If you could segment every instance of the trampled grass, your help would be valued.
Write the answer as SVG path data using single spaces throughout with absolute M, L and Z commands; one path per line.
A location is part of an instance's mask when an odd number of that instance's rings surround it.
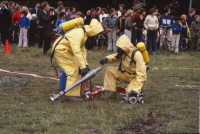
M 133 105 L 120 103 L 121 98 L 118 93 L 117 100 L 111 100 L 103 101 L 97 100 L 81 103 L 70 103 L 65 101 L 64 96 L 52 103 L 49 98 L 49 94 L 59 92 L 59 81 L 48 79 L 37 78 L 29 76 L 0 72 L 0 133 L 8 134 L 17 133 L 45 133 L 49 134 L 68 133 L 87 133 L 91 130 L 97 129 L 89 132 L 94 133 L 114 133 L 120 129 L 120 128 L 136 119 L 146 117 L 149 112 L 152 111 L 153 115 L 165 124 L 165 127 L 158 129 L 158 132 L 171 133 L 198 133 L 199 115 L 199 87 L 194 88 L 175 86 L 176 85 L 181 85 L 185 86 L 190 85 L 200 86 L 200 52 L 180 52 L 177 56 L 167 51 L 162 50 L 157 52 L 155 56 L 150 54 L 150 69 L 148 72 L 148 80 L 145 84 L 143 89 L 145 94 L 145 104 L 139 104 Z M 11 50 L 11 54 L 4 54 L 4 49 L 0 47 L 0 56 L 1 60 L 0 65 L 0 69 L 19 72 L 41 75 L 43 76 L 59 78 L 50 63 L 50 56 L 44 57 L 42 55 L 42 49 L 35 48 L 25 49 L 10 45 Z M 100 51 L 95 48 L 93 51 L 88 51 L 88 61 L 91 69 L 98 68 L 100 59 L 109 54 L 111 54 L 111 52 Z M 118 63 L 114 64 L 109 64 L 102 66 L 102 71 L 97 74 L 97 76 L 92 79 L 93 85 L 103 85 L 104 72 L 107 66 L 118 66 Z M 60 68 L 54 59 L 54 63 L 59 71 Z M 127 85 L 120 82 L 117 84 L 124 87 Z M 174 118 L 167 118 L 161 115 L 169 115 Z M 191 68 L 189 69 L 178 69 L 180 68 Z

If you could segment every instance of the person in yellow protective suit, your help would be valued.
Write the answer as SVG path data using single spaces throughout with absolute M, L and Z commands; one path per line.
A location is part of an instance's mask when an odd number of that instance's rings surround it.
M 110 92 L 102 98 L 106 99 L 110 97 L 115 97 L 116 87 L 116 80 L 119 80 L 123 82 L 128 84 L 128 87 L 126 88 L 126 92 L 130 92 L 129 96 L 136 96 L 141 93 L 141 89 L 144 83 L 147 79 L 146 70 L 146 66 L 143 57 L 142 53 L 139 51 L 138 52 L 136 47 L 134 47 L 131 43 L 129 39 L 125 34 L 118 39 L 116 45 L 118 48 L 118 53 L 113 54 L 105 57 L 100 61 L 100 64 L 110 63 L 121 62 L 119 68 L 115 67 L 108 67 L 105 72 L 104 83 L 103 87 Z
M 53 51 L 55 46 L 56 46 L 54 53 L 54 57 L 58 63 L 65 72 L 67 76 L 66 88 L 70 87 L 72 85 L 76 82 L 81 78 L 81 74 L 84 75 L 87 74 L 88 70 L 89 70 L 88 63 L 86 59 L 86 50 L 84 45 L 88 37 L 89 36 L 93 36 L 103 31 L 103 29 L 100 23 L 95 19 L 93 19 L 90 24 L 91 25 L 84 25 L 84 29 L 83 27 L 78 27 L 64 34 L 64 39 L 62 36 L 57 39 L 54 44 L 52 48 Z M 71 90 L 64 95 L 68 96 L 80 96 L 80 85 Z M 81 71 L 80 75 L 79 71 Z M 57 46 L 55 45 L 58 44 Z

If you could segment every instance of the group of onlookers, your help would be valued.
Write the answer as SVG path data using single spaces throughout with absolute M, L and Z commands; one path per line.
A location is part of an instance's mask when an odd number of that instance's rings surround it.
M 151 49 L 154 55 L 158 48 L 162 48 L 162 46 L 166 39 L 170 39 L 172 33 L 172 45 L 169 45 L 169 49 L 174 52 L 177 53 L 182 50 L 186 50 L 186 40 L 191 37 L 191 41 L 189 42 L 190 50 L 197 50 L 199 41 L 199 34 L 200 28 L 199 17 L 197 14 L 195 17 L 195 9 L 192 8 L 189 15 L 187 16 L 183 14 L 181 17 L 175 17 L 175 22 L 170 14 L 171 12 L 170 8 L 166 6 L 164 9 L 164 14 L 162 15 L 159 13 L 157 7 L 155 6 L 148 11 L 148 15 L 146 15 L 146 10 L 140 6 L 136 6 L 132 9 L 126 10 L 124 4 L 119 4 L 119 10 L 116 11 L 114 8 L 109 9 L 109 13 L 106 8 L 97 7 L 96 9 L 92 8 L 93 9 L 87 11 L 86 15 L 85 15 L 79 11 L 77 13 L 75 7 L 64 7 L 64 3 L 60 1 L 58 3 L 58 8 L 51 7 L 46 0 L 40 6 L 40 2 L 35 2 L 34 8 L 30 9 L 24 6 L 22 7 L 16 3 L 12 1 L 8 3 L 5 2 L 1 3 L 0 17 L 1 25 L 1 38 L 3 45 L 7 39 L 14 44 L 18 44 L 18 47 L 34 47 L 35 45 L 36 35 L 38 35 L 38 45 L 41 49 L 44 42 L 44 46 L 43 53 L 46 56 L 51 44 L 52 29 L 59 28 L 60 24 L 79 17 L 83 18 L 86 25 L 90 24 L 92 19 L 96 19 L 101 23 L 104 30 L 98 37 L 98 47 L 100 50 L 102 43 L 105 50 L 116 51 L 116 42 L 120 37 L 121 35 L 126 34 L 132 43 L 132 44 L 136 46 L 138 42 L 142 41 L 145 32 L 147 37 L 146 46 L 148 53 Z M 86 43 L 86 49 L 93 49 L 93 47 L 97 42 L 97 37 L 89 37 Z M 158 43 L 157 39 L 159 35 L 161 37 Z M 108 47 L 105 46 L 108 44 Z

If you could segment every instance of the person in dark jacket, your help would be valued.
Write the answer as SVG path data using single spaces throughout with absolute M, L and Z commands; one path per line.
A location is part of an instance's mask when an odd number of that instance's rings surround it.
M 127 14 L 127 10 L 125 9 L 120 12 L 121 14 L 121 15 L 117 20 L 117 36 L 118 34 L 117 41 L 118 39 L 118 38 L 124 34 L 125 28 L 125 21 Z
M 49 4 L 47 3 L 42 3 L 41 5 L 42 11 L 40 11 L 39 16 L 39 23 L 41 27 L 42 25 L 43 29 L 41 33 L 42 37 L 41 41 L 42 39 L 42 41 L 38 43 L 42 43 L 44 41 L 43 55 L 46 56 L 47 54 L 48 49 L 49 51 L 51 40 L 51 35 L 52 29 L 51 22 L 53 21 L 54 17 L 53 13 L 55 12 L 51 11 L 50 10 L 50 8 Z M 39 44 L 39 46 L 42 46 L 42 44 Z M 48 12 L 49 10 L 50 12 L 49 11 L 49 15 Z
M 191 29 L 191 25 L 194 20 L 195 22 L 195 11 L 197 11 L 193 8 L 190 9 L 190 13 L 191 14 L 187 15 L 187 20 L 188 28 Z
M 137 44 L 138 43 L 142 41 L 142 38 L 144 29 L 144 25 L 142 24 L 144 24 L 146 12 L 144 8 L 141 8 L 139 12 L 141 14 L 138 16 L 136 16 L 133 22 L 134 23 L 136 23 L 136 25 L 135 25 L 132 37 L 133 43 L 135 47 Z M 136 39 L 137 39 L 137 43 L 136 44 Z
M 2 13 L 0 15 L 1 29 L 1 39 L 3 44 L 5 44 L 5 41 L 9 39 L 9 27 L 12 22 L 12 19 L 10 13 L 8 9 L 5 8 L 7 8 L 6 5 L 2 4 L 1 5 L 1 9 Z
M 42 10 L 38 7 L 40 7 L 40 3 L 39 2 L 35 2 L 35 9 L 34 7 L 31 11 L 31 14 L 36 14 L 38 20 L 39 16 L 39 12 Z
M 91 10 L 91 14 L 87 16 L 85 22 L 84 23 L 85 25 L 89 25 L 92 19 L 96 19 L 100 22 L 99 16 L 97 14 L 96 16 L 96 11 L 93 7 Z M 90 50 L 93 49 L 94 44 L 96 43 L 94 35 L 93 37 L 89 37 L 86 42 L 86 47 L 85 45 L 86 49 Z
M 30 47 L 35 47 L 35 36 L 37 28 L 37 22 L 36 18 L 37 18 L 36 14 L 32 14 L 32 20 L 29 22 L 31 23 L 30 26 L 30 34 L 29 38 L 30 42 Z

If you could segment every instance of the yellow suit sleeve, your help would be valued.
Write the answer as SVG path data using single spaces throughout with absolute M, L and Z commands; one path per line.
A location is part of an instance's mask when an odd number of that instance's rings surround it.
M 138 85 L 133 87 L 135 88 L 139 88 L 135 90 L 141 89 L 144 82 L 145 80 L 146 82 L 147 77 L 146 72 L 146 68 L 144 60 L 142 54 L 140 52 L 136 52 L 134 58 L 134 59 L 136 63 L 136 79 L 133 83 L 135 84 L 133 85 Z M 140 85 L 142 86 L 139 86 Z
M 117 59 L 116 58 L 115 56 L 118 54 L 116 53 L 114 54 L 113 54 L 106 56 L 108 59 L 108 63 L 113 63 L 122 61 L 121 60 L 121 58 Z
M 88 65 L 87 58 L 86 60 L 87 56 L 87 53 L 85 47 L 86 46 L 82 46 L 82 49 L 81 47 L 83 55 L 85 64 Z
M 73 54 L 77 62 L 80 69 L 84 69 L 86 67 L 85 60 L 85 59 L 82 52 L 81 47 L 81 43 L 84 37 L 84 33 L 82 29 L 76 29 L 71 31 L 69 31 L 71 32 L 65 35 L 67 38 L 69 40 L 72 51 Z M 78 33 L 80 34 L 77 34 Z

